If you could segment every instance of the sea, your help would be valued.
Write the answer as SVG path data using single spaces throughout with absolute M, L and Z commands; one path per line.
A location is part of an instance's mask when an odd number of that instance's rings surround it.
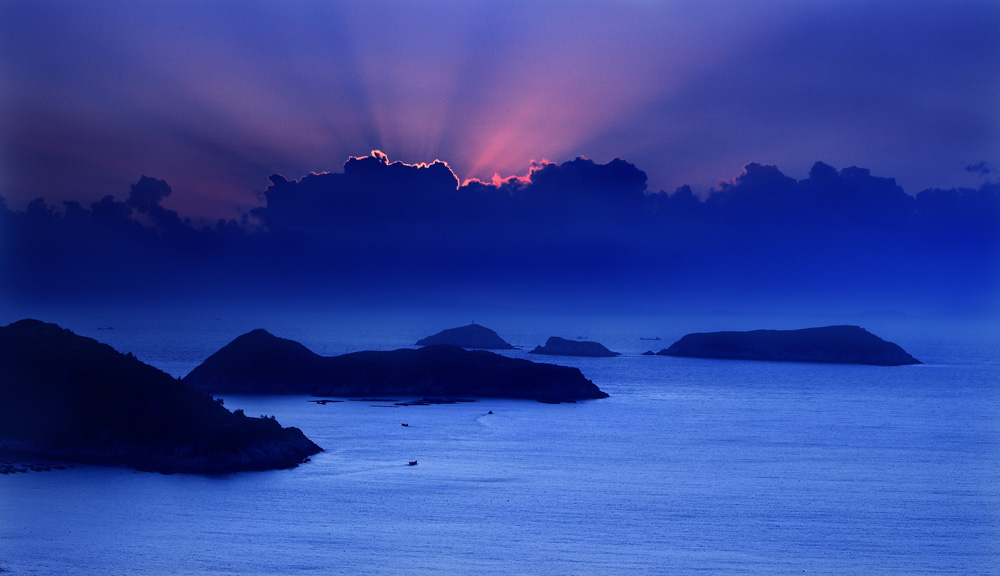
M 307 396 L 222 396 L 226 408 L 276 417 L 282 425 L 298 427 L 325 450 L 295 469 L 210 476 L 154 473 L 81 465 L 0 476 L 0 574 L 153 575 L 383 575 L 778 574 L 843 575 L 1000 574 L 1000 335 L 990 322 L 952 322 L 895 316 L 866 319 L 726 316 L 632 316 L 369 312 L 297 310 L 242 313 L 221 311 L 171 312 L 78 310 L 38 317 L 101 341 L 180 378 L 238 335 L 258 327 L 302 343 L 322 355 L 413 346 L 418 338 L 474 321 L 494 329 L 518 348 L 503 355 L 577 367 L 611 397 L 561 405 L 498 398 L 446 405 L 396 406 L 407 397 L 314 403 Z M 921 365 L 892 367 L 676 358 L 642 355 L 660 350 L 688 332 L 725 329 L 794 328 L 855 322 L 922 359 Z M 615 358 L 548 357 L 528 353 L 549 336 L 595 340 L 623 354 Z

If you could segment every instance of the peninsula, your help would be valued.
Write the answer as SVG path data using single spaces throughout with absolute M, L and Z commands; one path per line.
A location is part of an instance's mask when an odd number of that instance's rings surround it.
M 611 351 L 600 343 L 589 341 L 570 340 L 558 337 L 549 337 L 544 346 L 538 346 L 528 353 L 547 355 L 573 356 L 596 357 L 612 357 L 619 356 L 620 353 Z
M 897 345 L 884 340 L 857 326 L 830 326 L 795 330 L 758 330 L 739 332 L 732 331 L 688 334 L 656 355 L 711 358 L 858 364 L 885 366 L 895 366 L 921 363 Z
M 444 345 L 452 345 L 470 349 L 496 349 L 507 350 L 515 348 L 499 336 L 495 331 L 474 323 L 463 327 L 447 329 L 422 339 L 415 343 L 419 346 Z
M 51 324 L 33 320 L 24 320 L 0 328 L 0 452 L 12 457 L 117 466 L 160 472 L 221 473 L 294 467 L 322 449 L 296 428 L 284 428 L 272 418 L 247 418 L 240 409 L 232 413 L 206 393 L 193 389 L 167 374 L 109 346 Z
M 305 394 L 328 397 L 421 396 L 451 396 L 531 399 L 551 403 L 603 398 L 608 396 L 575 368 L 531 362 L 481 350 L 466 350 L 457 346 L 439 345 L 389 351 L 364 351 L 332 357 L 319 356 L 292 341 L 276 337 L 263 330 L 255 330 L 237 338 L 204 361 L 184 378 L 185 382 L 195 388 L 214 393 L 281 394 Z

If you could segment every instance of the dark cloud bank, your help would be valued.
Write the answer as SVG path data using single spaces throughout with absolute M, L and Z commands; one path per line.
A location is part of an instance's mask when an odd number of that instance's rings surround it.
M 620 159 L 602 165 L 586 159 L 534 165 L 528 177 L 490 183 L 460 182 L 444 162 L 408 166 L 375 153 L 348 161 L 340 173 L 311 174 L 294 181 L 275 174 L 252 218 L 206 225 L 193 223 L 160 204 L 172 191 L 165 181 L 142 176 L 123 201 L 109 195 L 87 206 L 75 202 L 55 207 L 38 198 L 21 212 L 0 203 L 2 294 L 9 302 L 44 304 L 114 302 L 269 302 L 355 306 L 433 303 L 640 311 L 900 311 L 910 313 L 996 314 L 1000 309 L 1000 184 L 987 182 L 978 189 L 924 190 L 913 197 L 894 182 L 857 167 L 838 169 L 817 161 L 806 180 L 796 181 L 772 166 L 752 163 L 735 179 L 720 182 L 703 200 L 686 186 L 671 193 L 648 193 L 645 172 Z

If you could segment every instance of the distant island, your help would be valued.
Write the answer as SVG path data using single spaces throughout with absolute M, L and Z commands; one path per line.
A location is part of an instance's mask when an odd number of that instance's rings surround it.
M 48 323 L 32 320 L 23 320 L 0 328 L 0 452 L 7 457 L 130 467 L 138 470 L 162 472 L 221 473 L 294 467 L 322 449 L 296 428 L 284 428 L 272 418 L 247 418 L 240 409 L 232 413 L 207 394 L 190 387 L 167 374 L 109 346 Z
M 886 341 L 857 326 L 831 326 L 794 330 L 757 330 L 741 332 L 732 331 L 688 334 L 656 355 L 711 358 L 858 364 L 888 366 L 916 364 L 921 363 L 897 345 Z
M 531 399 L 552 403 L 603 398 L 608 396 L 575 368 L 538 363 L 480 350 L 466 350 L 460 347 L 440 345 L 390 351 L 364 351 L 332 357 L 318 356 L 294 341 L 279 338 L 263 330 L 255 330 L 237 338 L 204 361 L 183 379 L 194 388 L 216 393 L 259 394 L 307 394 L 326 397 L 421 396 L 447 397 L 452 396 Z
M 619 356 L 620 353 L 611 351 L 599 343 L 591 341 L 570 340 L 554 336 L 549 338 L 544 346 L 538 346 L 528 353 L 547 355 L 573 356 L 596 357 L 612 357 Z
M 448 329 L 422 339 L 415 343 L 419 346 L 446 345 L 459 346 L 463 348 L 474 349 L 496 349 L 505 350 L 514 349 L 512 345 L 502 339 L 495 331 L 474 323 L 466 326 Z

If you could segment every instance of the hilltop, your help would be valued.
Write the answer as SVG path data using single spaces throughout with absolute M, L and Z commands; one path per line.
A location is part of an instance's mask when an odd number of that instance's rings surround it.
M 507 350 L 515 348 L 499 336 L 495 331 L 474 323 L 466 326 L 448 329 L 422 339 L 415 343 L 419 346 L 442 345 L 451 345 L 474 349 L 498 349 Z
M 34 320 L 22 320 L 0 329 L 0 452 L 31 458 L 129 467 L 147 471 L 216 473 L 293 467 L 321 449 L 296 428 L 284 428 L 272 418 L 247 418 L 240 409 L 233 413 L 206 393 L 194 389 L 167 374 L 113 348 L 54 325 Z
M 742 332 L 729 331 L 691 334 L 686 335 L 666 349 L 659 351 L 657 355 L 715 358 L 861 364 L 888 366 L 915 364 L 921 363 L 896 344 L 884 340 L 857 326 L 830 326 L 795 330 L 757 330 Z
M 531 399 L 547 402 L 572 402 L 577 400 L 603 398 L 608 396 L 575 368 L 539 363 L 508 357 L 482 350 L 466 350 L 458 346 L 438 345 L 388 351 L 364 351 L 332 357 L 319 357 L 296 343 L 272 335 L 262 330 L 256 330 L 235 339 L 185 376 L 184 381 L 196 388 L 214 393 L 252 393 L 261 394 L 292 393 L 328 396 L 359 397 L 388 395 L 425 396 L 456 396 Z

